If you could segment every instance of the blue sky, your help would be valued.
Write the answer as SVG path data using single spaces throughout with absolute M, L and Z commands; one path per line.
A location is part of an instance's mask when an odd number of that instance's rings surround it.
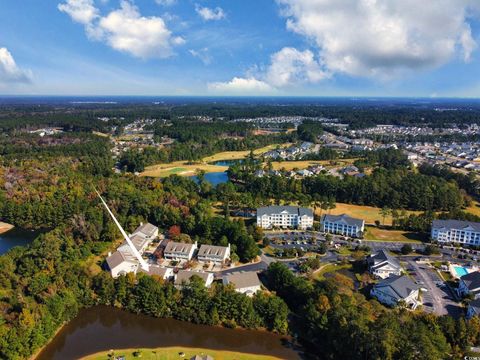
M 480 93 L 480 69 L 478 44 L 480 40 L 480 7 L 477 0 L 290 0 L 42 0 L 5 0 L 0 9 L 0 94 L 91 95 L 290 95 L 333 96 L 401 96 L 478 97 Z

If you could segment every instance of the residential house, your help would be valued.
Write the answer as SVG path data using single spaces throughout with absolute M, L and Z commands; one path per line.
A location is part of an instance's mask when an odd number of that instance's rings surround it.
M 475 271 L 470 273 L 469 273 L 460 277 L 459 284 L 457 290 L 458 294 L 463 297 L 469 295 L 473 296 L 475 298 L 480 298 L 480 271 Z
M 457 243 L 464 245 L 480 245 L 480 223 L 476 222 L 455 220 L 435 220 L 432 222 L 431 239 L 444 243 L 446 242 Z
M 159 228 L 150 223 L 144 223 L 146 224 L 141 223 L 139 227 L 132 233 L 134 234 L 138 234 L 144 237 L 149 239 L 153 239 L 157 238 L 159 234 Z
M 148 271 L 146 271 L 140 268 L 139 271 L 140 271 L 147 274 L 151 276 L 157 276 L 163 279 L 164 280 L 169 280 L 174 277 L 173 269 L 171 268 L 162 267 L 157 265 L 150 265 L 148 269 Z
M 169 241 L 166 246 L 163 253 L 164 258 L 177 261 L 186 260 L 188 261 L 191 260 L 197 248 L 197 242 L 192 244 Z
M 257 208 L 257 226 L 266 229 L 274 227 L 307 229 L 313 227 L 313 212 L 311 209 L 292 206 L 268 206 L 268 207 Z
M 331 215 L 327 214 L 322 216 L 321 225 L 322 231 L 328 233 L 339 234 L 359 238 L 363 237 L 364 227 L 365 223 L 364 220 L 360 219 L 353 218 L 345 214 L 337 215 Z
M 192 276 L 196 276 L 202 279 L 206 287 L 210 287 L 213 282 L 214 278 L 214 277 L 213 273 L 201 272 L 194 271 L 188 270 L 179 270 L 177 274 L 175 276 L 174 283 L 176 287 L 181 287 L 189 283 Z
M 212 262 L 218 264 L 222 264 L 226 262 L 230 258 L 231 248 L 229 243 L 227 247 L 202 244 L 200 247 L 197 256 L 199 261 L 204 262 Z
M 132 254 L 124 252 L 119 251 L 115 251 L 114 253 L 109 255 L 106 259 L 106 262 L 110 271 L 112 277 L 116 278 L 122 275 L 126 275 L 128 273 L 132 272 L 136 272 L 138 268 L 138 261 Z
M 415 309 L 420 304 L 419 295 L 419 291 L 420 287 L 413 282 L 409 277 L 404 275 L 402 276 L 393 275 L 375 284 L 371 291 L 371 296 L 377 298 L 379 302 L 389 306 L 397 306 L 400 302 Z
M 257 291 L 261 290 L 261 283 L 256 272 L 251 271 L 247 272 L 238 272 L 226 275 L 223 278 L 223 285 L 232 284 L 237 292 L 245 294 L 249 296 L 253 296 Z
M 389 254 L 387 251 L 382 249 L 375 254 L 370 255 L 367 259 L 367 264 L 369 272 L 376 277 L 384 279 L 389 277 L 392 275 L 401 275 L 402 271 L 401 265 L 397 259 Z

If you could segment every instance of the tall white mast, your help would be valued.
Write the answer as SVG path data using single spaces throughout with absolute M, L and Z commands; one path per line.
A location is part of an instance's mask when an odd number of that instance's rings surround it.
M 114 215 L 111 211 L 106 203 L 97 190 L 95 190 L 101 201 L 105 207 L 123 236 L 130 248 L 134 256 L 136 257 L 140 264 L 142 269 L 148 272 L 149 266 L 135 247 L 133 243 L 131 241 L 129 237 L 120 224 Z

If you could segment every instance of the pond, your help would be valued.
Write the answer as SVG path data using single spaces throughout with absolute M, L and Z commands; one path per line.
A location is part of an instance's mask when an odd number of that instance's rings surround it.
M 42 232 L 38 231 L 32 231 L 19 228 L 14 228 L 4 233 L 0 234 L 0 255 L 5 253 L 12 248 L 16 246 L 23 246 L 27 245 L 34 240 Z
M 236 164 L 240 164 L 244 162 L 244 160 L 242 159 L 235 159 L 233 160 L 222 160 L 210 163 L 210 164 L 218 166 L 225 166 L 229 167 L 232 165 Z
M 300 359 L 299 354 L 286 345 L 288 339 L 271 333 L 251 330 L 237 330 L 193 324 L 170 319 L 162 319 L 129 313 L 116 308 L 103 306 L 96 306 L 89 309 L 81 310 L 77 317 L 67 324 L 43 350 L 38 356 L 36 360 L 75 359 L 95 353 L 112 349 L 145 348 L 168 347 L 172 346 L 205 348 L 215 350 L 227 350 L 255 354 L 271 355 L 284 359 Z
M 229 180 L 228 178 L 228 174 L 225 172 L 213 172 L 209 173 L 206 173 L 204 178 L 214 186 L 218 185 L 218 184 L 227 182 Z M 195 182 L 199 182 L 197 176 L 191 176 L 191 180 L 192 178 Z

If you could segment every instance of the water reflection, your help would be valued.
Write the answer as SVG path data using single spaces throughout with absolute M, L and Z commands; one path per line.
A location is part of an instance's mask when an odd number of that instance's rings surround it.
M 285 346 L 285 338 L 269 333 L 256 331 L 236 330 L 198 325 L 171 319 L 160 319 L 128 313 L 111 307 L 98 306 L 90 309 L 82 310 L 78 316 L 64 328 L 36 359 L 74 359 L 97 352 L 111 349 L 132 348 L 143 347 L 147 348 L 177 346 L 196 347 L 211 349 L 236 351 L 248 353 L 271 355 L 286 359 L 299 359 L 299 355 L 291 349 Z

